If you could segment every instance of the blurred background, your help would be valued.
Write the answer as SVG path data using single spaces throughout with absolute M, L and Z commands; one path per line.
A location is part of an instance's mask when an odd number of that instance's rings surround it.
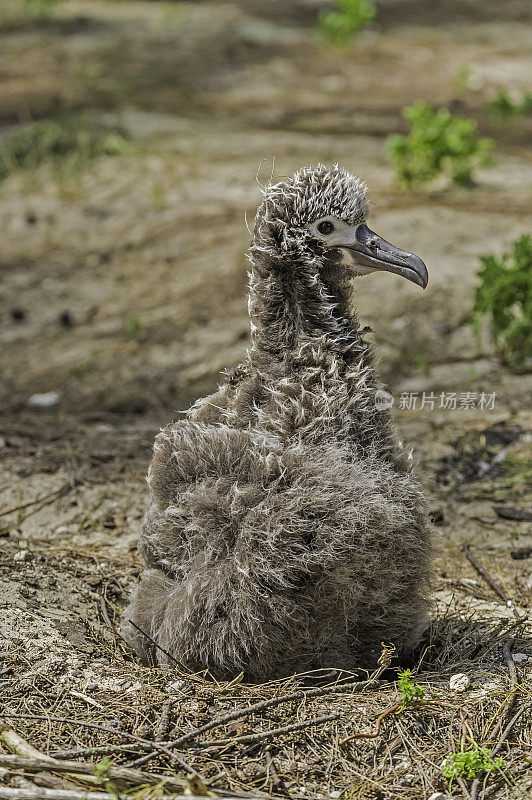
M 0 12 L 0 173 L 2 378 L 1 389 L 3 410 L 24 410 L 33 394 L 55 392 L 49 404 L 65 413 L 101 412 L 168 415 L 217 385 L 220 370 L 238 362 L 248 341 L 245 252 L 249 238 L 243 213 L 251 225 L 259 198 L 256 174 L 261 182 L 318 161 L 339 162 L 368 181 L 372 203 L 371 225 L 385 237 L 420 254 L 429 266 L 431 285 L 425 294 L 393 276 L 374 276 L 356 285 L 360 318 L 375 329 L 385 378 L 397 390 L 401 379 L 433 373 L 426 385 L 465 389 L 460 365 L 474 363 L 480 378 L 493 367 L 465 319 L 471 310 L 480 254 L 500 254 L 522 233 L 530 233 L 532 108 L 499 119 L 489 109 L 499 97 L 517 106 L 532 90 L 532 8 L 528 0 L 501 3 L 490 0 L 380 0 L 368 18 L 353 4 L 306 0 L 156 2 L 119 0 L 3 0 Z M 494 164 L 475 170 L 472 185 L 455 184 L 445 170 L 427 185 L 400 185 L 386 137 L 410 130 L 401 112 L 416 103 L 430 103 L 479 122 L 478 136 L 495 138 Z
M 473 466 L 456 473 L 477 475 L 479 462 L 490 464 L 507 439 L 522 441 L 522 433 L 530 396 L 530 311 L 532 167 L 532 7 L 529 0 L 329 0 L 257 0 L 165 2 L 142 0 L 2 0 L 0 11 L 0 341 L 2 457 L 6 471 L 4 507 L 54 488 L 65 478 L 103 482 L 126 475 L 144 507 L 142 484 L 155 430 L 221 381 L 220 371 L 238 364 L 250 339 L 246 300 L 248 231 L 261 195 L 257 184 L 318 161 L 339 163 L 368 181 L 371 203 L 370 225 L 385 238 L 419 254 L 429 266 L 430 282 L 426 292 L 388 273 L 357 281 L 355 298 L 362 324 L 374 328 L 382 377 L 394 395 L 399 424 L 425 466 L 424 479 L 456 468 L 456 441 L 475 427 Z M 420 407 L 423 393 L 475 394 L 469 405 Z M 482 393 L 497 396 L 490 408 L 478 402 Z M 416 409 L 399 398 L 418 393 Z M 504 431 L 489 439 L 482 433 L 496 425 Z

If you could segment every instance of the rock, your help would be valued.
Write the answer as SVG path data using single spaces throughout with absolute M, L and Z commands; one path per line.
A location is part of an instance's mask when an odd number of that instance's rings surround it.
M 35 408 L 50 408 L 56 406 L 60 400 L 60 394 L 57 392 L 51 391 L 53 392 L 42 393 L 38 393 L 31 395 L 28 401 L 28 406 Z
M 69 532 L 69 527 L 65 525 L 62 525 L 57 528 L 56 528 L 55 532 L 60 535 L 68 534 Z
M 524 560 L 532 556 L 532 547 L 522 547 L 524 548 L 519 548 L 510 552 L 511 558 L 515 560 Z
M 165 685 L 165 690 L 170 693 L 177 692 L 181 692 L 185 686 L 185 682 L 182 680 L 176 680 Z
M 12 559 L 16 562 L 25 562 L 30 560 L 30 555 L 28 550 L 20 550 L 14 555 L 14 559 Z
M 470 678 L 466 674 L 460 673 L 452 675 L 449 682 L 450 688 L 458 692 L 462 692 L 469 688 L 471 684 Z
M 512 660 L 517 664 L 523 664 L 528 662 L 528 657 L 526 654 L 522 653 L 513 653 L 512 656 Z
M 428 799 L 429 800 L 452 800 L 454 799 L 450 796 L 439 792 L 436 792 L 431 795 Z
M 122 687 L 126 693 L 138 692 L 142 688 L 142 684 L 138 681 L 122 681 Z

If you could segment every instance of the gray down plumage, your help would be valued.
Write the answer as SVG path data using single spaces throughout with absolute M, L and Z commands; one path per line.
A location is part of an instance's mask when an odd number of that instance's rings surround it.
M 251 265 L 249 305 L 253 342 L 244 362 L 216 393 L 195 403 L 182 421 L 169 424 L 157 436 L 148 476 L 151 504 L 144 521 L 139 548 L 147 567 L 124 615 L 121 631 L 144 661 L 196 671 L 209 668 L 215 676 L 230 676 L 242 671 L 251 679 L 263 679 L 323 667 L 352 668 L 373 666 L 384 642 L 393 642 L 401 653 L 417 644 L 428 619 L 431 546 L 423 496 L 395 432 L 389 412 L 375 408 L 376 379 L 371 348 L 363 339 L 349 304 L 352 270 L 310 233 L 307 226 L 324 216 L 353 226 L 366 221 L 365 185 L 342 169 L 319 166 L 297 172 L 292 179 L 265 187 L 249 252 Z

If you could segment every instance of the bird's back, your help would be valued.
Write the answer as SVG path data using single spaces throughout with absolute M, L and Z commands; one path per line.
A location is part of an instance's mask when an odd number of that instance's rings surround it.
M 364 642 L 364 651 L 375 649 L 386 634 L 378 625 L 378 618 L 390 619 L 390 603 L 405 601 L 389 594 L 387 581 L 379 589 L 375 576 L 412 562 L 414 573 L 400 577 L 404 590 L 422 562 L 424 518 L 420 496 L 400 458 L 391 434 L 383 435 L 388 425 L 356 426 L 375 404 L 372 371 L 352 368 L 336 356 L 315 346 L 313 354 L 302 350 L 293 355 L 289 376 L 248 370 L 245 377 L 194 406 L 186 420 L 169 425 L 158 435 L 148 478 L 152 503 L 144 521 L 140 549 L 149 569 L 144 578 L 145 588 L 137 592 L 136 604 L 161 608 L 158 620 L 153 618 L 147 635 L 163 648 L 154 654 L 158 661 L 165 661 L 164 649 L 190 669 L 210 668 L 220 674 L 243 670 L 255 677 L 310 668 L 321 664 L 355 667 L 362 655 L 356 641 Z M 369 618 L 375 628 L 370 637 L 360 621 Z M 155 602 L 154 597 L 167 597 L 167 603 Z

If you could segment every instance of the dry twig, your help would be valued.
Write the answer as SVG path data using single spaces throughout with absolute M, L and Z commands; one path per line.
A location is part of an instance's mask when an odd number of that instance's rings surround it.
M 150 642 L 155 648 L 159 650 L 165 655 L 178 667 L 181 666 L 179 662 L 175 657 L 162 647 L 150 636 L 133 621 L 134 620 L 129 619 L 128 622 Z
M 511 653 L 510 646 L 510 642 L 506 642 L 503 648 L 503 653 L 509 673 L 512 690 L 502 705 L 507 702 L 506 708 L 498 727 L 502 728 L 507 720 L 514 705 L 516 700 L 516 692 L 518 685 L 517 671 Z M 499 752 L 516 722 L 523 712 L 532 705 L 532 701 L 523 705 L 506 725 L 500 736 L 498 741 L 491 752 L 492 758 Z M 472 783 L 471 792 L 471 800 L 476 800 L 480 783 L 480 778 L 476 778 Z
M 257 733 L 206 742 L 195 742 L 189 746 L 194 748 L 199 747 L 203 749 L 227 747 L 236 744 L 247 744 L 257 742 L 306 728 L 322 724 L 340 718 L 342 712 L 335 712 L 333 713 L 276 728 L 266 731 L 262 731 Z
M 78 720 L 68 717 L 60 717 L 23 713 L 11 713 L 3 712 L 3 716 L 15 719 L 38 719 L 53 722 L 59 722 L 92 728 L 116 736 L 121 736 L 137 742 L 141 744 L 153 747 L 169 756 L 171 760 L 177 763 L 203 782 L 203 777 L 190 765 L 186 761 L 163 745 L 158 743 L 151 742 L 131 733 L 86 721 Z
M 36 499 L 0 512 L 0 517 L 9 515 L 13 513 L 22 511 L 33 506 L 38 506 L 31 514 L 35 513 L 43 507 L 57 499 L 59 499 L 82 483 L 79 479 L 74 478 L 64 483 L 61 487 L 60 487 Z M 19 520 L 18 525 L 21 520 Z
M 169 699 L 164 702 L 154 741 L 159 743 L 163 742 L 170 726 L 170 715 L 173 703 L 173 699 Z M 151 756 L 148 753 L 148 756 L 145 755 L 131 762 L 130 766 L 135 767 L 141 766 L 149 760 Z
M 281 704 L 304 699 L 308 699 L 333 694 L 343 693 L 348 689 L 355 692 L 378 688 L 383 684 L 376 679 L 389 667 L 389 660 L 385 661 L 368 680 L 362 682 L 353 680 L 327 687 L 318 687 L 314 689 L 297 691 L 291 694 L 265 700 L 246 707 L 242 709 L 238 709 L 209 722 L 165 745 L 169 748 L 181 746 L 200 735 L 208 731 L 227 723 Z M 152 752 L 135 763 L 145 763 L 158 753 Z
M 173 700 L 170 698 L 164 702 L 160 718 L 155 737 L 155 742 L 160 742 L 164 740 L 168 732 L 170 725 L 170 717 L 173 704 Z
M 268 746 L 265 750 L 268 774 L 275 789 L 282 794 L 290 798 L 290 793 L 287 788 L 283 779 L 279 774 L 274 760 L 269 747 Z
M 0 742 L 5 745 L 8 749 L 22 757 L 38 759 L 49 763 L 54 761 L 51 757 L 44 754 L 37 750 L 24 739 L 15 731 L 11 727 L 4 723 L 0 723 Z
M 127 795 L 116 795 L 115 793 L 97 792 L 76 791 L 68 790 L 39 788 L 33 789 L 0 787 L 0 800 L 117 800 L 117 798 L 127 800 Z M 186 795 L 187 800 L 205 800 L 206 795 Z M 165 795 L 165 800 L 183 800 L 183 795 Z M 247 800 L 264 800 L 264 795 L 260 797 L 255 797 L 252 795 L 246 795 Z M 239 795 L 232 795 L 233 798 Z
M 15 769 L 32 773 L 48 770 L 58 773 L 80 776 L 85 780 L 90 776 L 100 785 L 106 781 L 116 781 L 135 786 L 150 784 L 165 784 L 165 788 L 171 791 L 178 792 L 188 790 L 191 784 L 186 780 L 159 774 L 146 773 L 128 768 L 110 765 L 105 771 L 105 775 L 100 779 L 94 776 L 95 764 L 90 764 L 64 760 L 55 760 L 40 754 L 39 758 L 22 757 L 17 755 L 6 755 L 0 753 L 0 766 L 11 770 Z
M 511 600 L 508 596 L 495 580 L 491 576 L 485 568 L 476 558 L 471 552 L 469 544 L 465 544 L 462 549 L 466 557 L 480 576 L 483 578 L 490 587 L 498 596 L 501 599 L 508 605 L 509 604 L 513 605 Z

